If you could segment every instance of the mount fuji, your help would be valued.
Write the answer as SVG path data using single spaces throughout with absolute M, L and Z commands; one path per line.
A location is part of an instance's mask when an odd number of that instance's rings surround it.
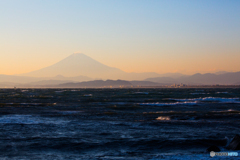
M 140 80 L 145 79 L 151 77 L 156 77 L 160 75 L 158 74 L 153 72 L 139 73 L 128 73 L 121 70 L 117 68 L 107 66 L 85 55 L 86 54 L 79 53 L 75 54 L 75 53 L 66 58 L 50 66 L 34 71 L 28 73 L 20 74 L 20 76 L 37 77 L 54 77 L 58 75 L 61 75 L 67 77 L 85 76 L 88 77 L 95 79 L 116 79 L 135 80 Z

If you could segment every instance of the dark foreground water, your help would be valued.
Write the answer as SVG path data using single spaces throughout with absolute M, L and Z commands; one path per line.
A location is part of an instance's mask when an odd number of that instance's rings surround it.
M 212 145 L 216 145 L 223 151 L 229 151 L 224 148 L 229 140 L 239 133 L 240 125 L 240 89 L 14 89 L 0 89 L 0 159 L 115 159 L 206 159 L 210 158 L 209 153 L 205 152 L 208 147 Z M 225 159 L 228 157 L 215 157 L 211 159 Z

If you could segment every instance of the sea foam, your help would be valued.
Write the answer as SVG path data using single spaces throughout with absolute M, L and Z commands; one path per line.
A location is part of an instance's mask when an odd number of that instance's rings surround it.
M 139 103 L 139 105 L 143 105 L 156 106 L 166 106 L 181 105 L 196 105 L 197 103 L 197 101 L 193 102 L 182 102 L 168 103 L 158 103 L 160 102 L 152 103 Z
M 203 98 L 199 97 L 201 98 L 186 99 L 170 99 L 173 100 L 184 102 L 193 101 L 215 101 L 225 103 L 240 103 L 239 98 L 228 98 L 212 97 L 205 97 Z
M 5 115 L 0 117 L 0 124 L 62 124 L 67 122 L 69 121 L 65 121 L 57 119 L 57 120 L 54 118 L 48 118 L 36 116 L 28 115 Z

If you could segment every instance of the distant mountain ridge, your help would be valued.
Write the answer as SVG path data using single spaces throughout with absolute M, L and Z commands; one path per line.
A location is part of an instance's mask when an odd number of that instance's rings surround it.
M 38 70 L 23 74 L 20 74 L 20 76 L 39 77 L 53 77 L 59 75 L 61 75 L 67 77 L 83 76 L 92 78 L 93 79 L 113 79 L 118 80 L 116 79 L 135 80 L 141 80 L 150 77 L 157 76 L 161 76 L 158 74 L 153 72 L 139 73 L 128 73 L 121 70 L 117 68 L 107 66 L 83 54 L 77 53 L 79 54 L 73 54 L 57 63 L 39 70 Z
M 142 80 L 151 77 L 165 77 L 165 76 L 177 78 L 185 75 L 178 73 L 173 73 L 159 74 L 154 72 L 132 73 L 128 73 L 121 70 L 117 68 L 107 66 L 81 53 L 76 53 L 78 54 L 73 54 L 62 60 L 50 66 L 34 71 L 27 73 L 21 74 L 18 76 L 39 77 L 54 77 L 58 75 L 61 75 L 65 77 L 71 77 L 82 76 L 87 77 L 93 79 L 111 79 L 115 80 L 119 79 L 130 80 Z
M 77 82 L 93 80 L 94 79 L 85 76 L 69 77 L 65 77 L 61 75 L 58 75 L 54 77 L 32 77 L 24 76 L 8 75 L 0 75 L 0 82 L 15 83 L 31 83 L 41 81 L 53 80 L 72 81 L 77 81 Z
M 179 84 L 181 83 L 191 85 L 212 85 L 216 84 L 225 85 L 234 85 L 239 84 L 240 80 L 240 72 L 231 72 L 221 71 L 214 73 L 209 73 L 203 74 L 197 73 L 193 75 L 186 75 L 179 73 L 170 73 L 160 74 L 152 72 L 138 73 L 128 73 L 116 68 L 107 66 L 83 54 L 73 54 L 59 62 L 47 67 L 38 70 L 23 74 L 17 75 L 0 75 L 0 87 L 17 85 L 28 86 L 59 85 L 63 83 L 75 83 L 87 81 L 100 80 L 105 80 L 109 79 L 114 80 L 120 80 L 131 81 L 132 84 L 136 85 L 138 84 L 143 85 L 145 80 L 146 85 L 150 85 L 150 81 L 154 87 L 155 84 L 165 84 L 163 85 Z
M 2 82 L 0 80 L 0 86 L 1 88 L 8 87 L 14 87 L 27 88 L 31 87 L 38 88 L 90 88 L 106 88 L 133 87 L 158 87 L 175 84 L 179 84 L 182 83 L 188 85 L 217 85 L 215 84 L 224 85 L 240 85 L 240 72 L 231 73 L 227 73 L 219 75 L 211 74 L 210 73 L 206 74 L 195 74 L 191 76 L 184 76 L 177 78 L 164 77 L 150 78 L 144 81 L 137 81 L 115 80 L 96 80 L 80 82 L 75 81 L 66 79 L 70 77 L 57 76 L 52 78 L 60 78 L 63 80 L 56 80 L 52 79 L 48 80 L 43 80 L 32 82 L 25 83 L 7 82 L 8 81 Z M 30 77 L 21 77 L 19 78 L 30 80 L 37 80 L 36 78 Z M 18 76 L 12 76 L 15 78 Z M 75 78 L 79 78 L 77 77 L 72 77 Z M 0 75 L 0 77 L 2 76 L 4 75 Z
M 112 87 L 116 88 L 123 87 L 136 87 L 143 86 L 147 87 L 158 86 L 162 86 L 163 84 L 153 82 L 145 81 L 135 81 L 117 80 L 105 80 L 107 81 L 99 80 L 96 80 L 92 81 L 83 82 L 75 83 L 66 83 L 58 85 L 57 87 L 70 88 L 86 88 L 103 87 L 109 88 Z
M 217 84 L 224 85 L 234 85 L 240 82 L 240 72 L 225 72 L 227 73 L 218 74 L 218 75 L 211 73 L 202 74 L 198 73 L 190 76 L 185 76 L 177 78 L 161 77 L 150 78 L 144 79 L 147 81 L 149 81 L 161 83 L 171 82 L 172 83 L 181 83 L 193 85 L 213 85 Z
M 116 68 L 109 67 L 100 63 L 89 57 L 83 54 L 73 54 L 59 62 L 52 65 L 39 70 L 33 71 L 28 73 L 22 74 L 21 75 L 33 77 L 54 77 L 52 76 L 62 75 L 66 77 L 72 77 L 82 75 L 80 76 L 85 76 L 95 78 L 100 78 L 112 74 L 123 74 L 124 72 Z
M 93 87 L 115 87 L 124 86 L 128 87 L 132 85 L 130 82 L 123 80 L 105 80 L 107 81 L 100 80 L 96 80 L 94 81 L 81 82 L 77 83 L 66 83 L 58 85 L 60 87 L 70 87 L 72 88 L 77 87 L 75 88 L 82 87 L 87 87 L 87 88 L 91 87 L 95 88 Z
M 27 88 L 108 88 L 131 87 L 145 87 L 158 86 L 162 86 L 163 84 L 153 82 L 145 81 L 136 81 L 116 80 L 105 80 L 107 81 L 102 80 L 98 80 L 79 82 L 71 82 L 59 80 L 45 80 L 41 81 L 24 84 L 12 83 L 1 83 L 0 81 L 0 87 L 8 87 Z

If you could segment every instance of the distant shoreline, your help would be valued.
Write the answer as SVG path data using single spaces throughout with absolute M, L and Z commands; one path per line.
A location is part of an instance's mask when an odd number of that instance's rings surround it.
M 180 89 L 197 88 L 240 88 L 240 85 L 191 85 L 187 86 L 180 86 L 176 87 L 170 86 L 141 86 L 123 87 L 15 87 L 17 88 L 11 87 L 5 87 L 7 88 L 0 87 L 0 89 L 139 89 L 137 88 L 146 89 L 152 88 L 151 89 L 157 88 L 161 88 L 178 89 L 176 88 Z

